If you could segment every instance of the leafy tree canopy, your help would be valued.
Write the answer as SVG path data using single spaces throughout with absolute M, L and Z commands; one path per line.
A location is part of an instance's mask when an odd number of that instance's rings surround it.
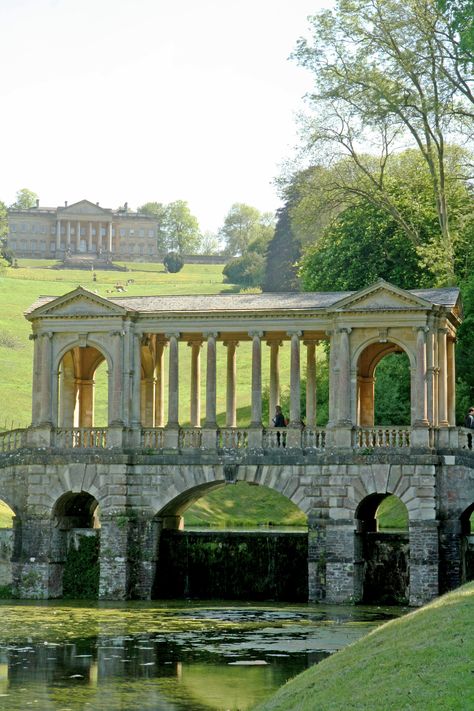
M 11 206 L 12 208 L 19 209 L 30 209 L 36 206 L 36 202 L 38 199 L 38 195 L 34 192 L 28 189 L 24 188 L 17 191 L 16 196 L 16 200 Z
M 231 256 L 244 254 L 250 243 L 260 238 L 268 242 L 273 234 L 274 226 L 273 216 L 269 213 L 260 213 L 258 209 L 243 203 L 234 203 L 229 211 L 219 232 L 219 237 L 225 245 L 225 253 Z
M 156 219 L 158 227 L 158 250 L 162 252 L 175 251 L 184 254 L 198 253 L 200 249 L 201 237 L 197 218 L 192 214 L 186 201 L 180 200 L 167 204 L 156 202 L 148 202 L 138 208 L 138 212 L 148 215 Z

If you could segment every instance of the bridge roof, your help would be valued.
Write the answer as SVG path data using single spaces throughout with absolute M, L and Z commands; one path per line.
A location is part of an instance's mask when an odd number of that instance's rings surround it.
M 329 309 L 341 302 L 345 302 L 360 292 L 354 291 L 337 292 L 270 293 L 248 294 L 188 295 L 132 296 L 108 297 L 93 295 L 103 303 L 109 302 L 121 307 L 126 311 L 140 313 L 159 313 L 186 312 L 205 313 L 220 312 L 291 311 L 309 311 Z M 410 294 L 425 302 L 449 308 L 455 307 L 459 299 L 459 289 L 455 287 L 407 290 L 405 294 Z M 48 296 L 41 296 L 26 310 L 25 315 L 30 315 L 35 311 L 62 297 Z M 87 293 L 82 288 L 81 293 Z

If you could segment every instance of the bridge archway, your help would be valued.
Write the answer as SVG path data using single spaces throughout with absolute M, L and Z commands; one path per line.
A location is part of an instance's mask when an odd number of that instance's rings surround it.
M 474 580 L 474 502 L 462 513 L 460 518 L 461 526 L 461 583 L 468 582 Z
M 70 491 L 63 494 L 55 503 L 52 513 L 52 540 L 51 551 L 54 558 L 51 562 L 52 570 L 51 578 L 54 582 L 53 597 L 85 598 L 93 598 L 98 596 L 99 574 L 100 514 L 98 501 L 90 493 L 83 491 L 76 493 Z
M 355 597 L 358 601 L 369 604 L 399 604 L 409 600 L 409 550 L 408 511 L 402 501 L 389 493 L 372 493 L 361 501 L 355 512 L 356 525 L 355 542 Z M 397 528 L 384 528 L 380 525 L 384 515 L 389 515 L 390 506 L 397 508 L 398 521 L 395 517 Z
M 94 345 L 81 346 L 75 345 L 66 350 L 60 357 L 58 365 L 58 403 L 57 416 L 59 426 L 65 428 L 98 426 L 96 414 L 97 389 L 96 374 L 99 374 L 101 407 L 102 415 L 100 425 L 107 424 L 110 385 L 110 366 L 106 354 L 100 349 Z M 104 379 L 104 362 L 109 369 Z
M 355 401 L 356 405 L 355 421 L 359 426 L 366 427 L 389 424 L 393 425 L 410 424 L 413 398 L 411 393 L 412 387 L 410 369 L 413 373 L 414 363 L 413 355 L 400 342 L 384 340 L 365 343 L 355 355 L 355 369 L 357 376 L 357 389 Z M 406 378 L 410 384 L 409 402 L 405 404 L 406 412 L 394 412 L 389 415 L 390 422 L 376 421 L 385 418 L 377 412 L 376 403 L 377 392 L 376 383 L 376 371 L 383 360 L 385 366 L 390 366 L 397 371 L 396 385 L 399 385 Z
M 154 598 L 182 597 L 202 599 L 227 599 L 308 601 L 308 530 L 290 533 L 263 527 L 269 520 L 263 513 L 259 528 L 235 528 L 218 530 L 219 520 L 207 530 L 193 526 L 184 530 L 183 515 L 196 502 L 210 493 L 225 489 L 226 498 L 221 499 L 223 506 L 229 505 L 238 489 L 237 499 L 242 507 L 256 498 L 266 499 L 287 498 L 265 486 L 252 485 L 241 481 L 232 486 L 227 486 L 221 481 L 198 485 L 180 494 L 159 511 L 156 517 L 160 530 L 157 548 L 157 565 L 152 594 Z M 297 509 L 296 505 L 286 500 L 291 509 Z M 244 490 L 250 492 L 250 497 L 245 497 Z M 247 506 L 248 517 L 252 516 Z M 303 513 L 302 518 L 306 523 L 306 517 Z

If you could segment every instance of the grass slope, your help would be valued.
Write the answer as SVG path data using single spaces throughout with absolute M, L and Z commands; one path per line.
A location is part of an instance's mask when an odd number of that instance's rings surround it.
M 474 708 L 474 583 L 470 583 L 401 618 L 390 621 L 357 642 L 311 668 L 286 684 L 270 699 L 257 707 L 254 711 L 394 711 L 467 711 Z

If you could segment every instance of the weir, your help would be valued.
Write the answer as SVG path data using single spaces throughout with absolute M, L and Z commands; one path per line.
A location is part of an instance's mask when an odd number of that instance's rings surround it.
M 270 487 L 296 504 L 307 516 L 306 598 L 334 603 L 366 600 L 372 573 L 367 559 L 373 514 L 370 502 L 394 494 L 404 503 L 408 513 L 406 593 L 411 605 L 420 605 L 470 576 L 470 517 L 474 508 L 474 458 L 471 433 L 455 423 L 455 337 L 463 313 L 457 288 L 406 291 L 381 281 L 358 292 L 167 297 L 102 297 L 80 288 L 60 297 L 41 297 L 28 311 L 34 345 L 32 426 L 0 434 L 0 496 L 15 512 L 11 565 L 14 592 L 24 598 L 60 598 L 71 531 L 100 529 L 99 596 L 103 599 L 149 598 L 161 586 L 160 538 L 181 529 L 183 513 L 192 503 L 214 488 L 238 481 Z M 374 426 L 375 370 L 380 361 L 391 353 L 406 353 L 411 373 L 411 419 L 403 426 Z M 271 414 L 280 397 L 279 352 L 284 340 L 291 346 L 289 426 L 277 429 L 262 418 L 263 389 L 268 385 Z M 238 344 L 251 343 L 251 422 L 247 428 L 238 423 Z M 317 344 L 324 341 L 329 351 L 329 422 L 317 427 Z M 179 422 L 179 393 L 184 381 L 179 355 L 183 347 L 190 348 L 189 427 Z M 107 369 L 107 426 L 96 426 L 95 373 L 104 361 Z M 217 425 L 217 382 L 226 380 L 226 423 Z M 301 359 L 306 356 L 306 418 L 302 426 L 300 407 Z M 269 348 L 269 384 L 261 382 L 265 343 Z M 205 402 L 201 403 L 201 351 L 206 357 Z M 218 373 L 217 350 L 226 348 L 225 373 Z

